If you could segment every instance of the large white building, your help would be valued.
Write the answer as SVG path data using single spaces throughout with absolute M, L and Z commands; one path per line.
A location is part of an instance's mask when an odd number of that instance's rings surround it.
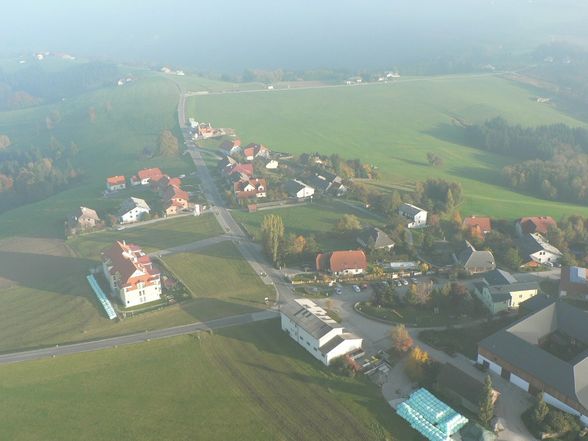
M 102 252 L 102 270 L 110 286 L 112 293 L 116 295 L 125 307 L 131 307 L 159 300 L 161 296 L 161 288 L 160 273 L 152 265 L 151 259 L 137 245 L 128 244 L 124 241 L 117 241 L 112 247 Z
M 521 253 L 525 262 L 531 261 L 541 265 L 557 263 L 561 259 L 562 255 L 561 251 L 552 245 L 539 233 L 531 233 L 523 236 L 520 240 Z
M 121 223 L 130 223 L 137 222 L 142 220 L 144 214 L 150 214 L 150 208 L 148 204 L 142 199 L 137 198 L 133 197 L 130 197 L 122 202 L 119 212 L 119 216 Z
M 282 330 L 286 331 L 289 335 L 315 357 L 328 366 L 332 360 L 361 348 L 363 339 L 347 331 L 328 315 L 326 311 L 308 299 L 296 299 L 281 307 L 281 322 Z
M 424 227 L 427 222 L 427 211 L 420 208 L 414 205 L 406 203 L 403 203 L 398 210 L 399 214 L 409 220 L 408 228 L 417 228 Z

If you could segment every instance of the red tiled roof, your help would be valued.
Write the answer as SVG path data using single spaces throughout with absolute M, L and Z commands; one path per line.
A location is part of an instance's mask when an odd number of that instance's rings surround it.
M 481 233 L 488 232 L 492 230 L 491 219 L 488 217 L 484 217 L 473 216 L 469 217 L 466 217 L 463 222 L 463 226 L 471 231 L 478 231 Z
M 227 174 L 232 175 L 236 173 L 241 173 L 246 175 L 250 177 L 253 175 L 253 164 L 235 164 L 230 170 Z
M 117 241 L 112 247 L 102 252 L 102 257 L 104 261 L 108 261 L 111 267 L 110 272 L 113 275 L 118 273 L 120 278 L 119 285 L 122 287 L 135 287 L 137 283 L 142 282 L 147 284 L 159 277 L 159 273 L 152 269 L 151 259 L 146 255 L 144 255 L 139 247 L 133 244 L 126 244 L 126 242 Z
M 538 217 L 523 217 L 518 221 L 521 227 L 522 232 L 526 234 L 533 233 L 539 233 L 545 235 L 548 231 L 550 226 L 556 227 L 557 225 L 556 221 L 550 216 L 540 216 Z
M 189 200 L 189 193 L 175 186 L 170 185 L 166 189 L 163 195 L 163 199 L 166 200 L 183 199 L 187 201 Z
M 107 178 L 107 184 L 110 185 L 117 185 L 124 184 L 126 181 L 125 176 L 113 176 Z
M 330 253 L 317 255 L 316 262 L 318 270 L 329 270 L 332 272 L 341 272 L 350 269 L 367 269 L 367 259 L 365 253 L 361 250 L 351 250 L 347 251 L 334 251 Z
M 160 179 L 163 175 L 162 171 L 158 168 L 150 168 L 146 169 L 142 169 L 137 173 L 140 179 L 143 180 L 145 179 L 156 180 Z

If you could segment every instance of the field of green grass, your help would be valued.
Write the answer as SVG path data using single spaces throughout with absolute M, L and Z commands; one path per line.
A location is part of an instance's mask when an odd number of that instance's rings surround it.
M 265 297 L 275 298 L 274 287 L 263 284 L 258 276 L 244 259 L 234 244 L 230 242 L 223 242 L 195 252 L 183 253 L 166 256 L 162 259 L 167 268 L 173 272 L 184 284 L 190 291 L 201 308 L 198 314 L 200 320 L 209 319 L 257 310 L 265 307 L 264 302 Z
M 459 120 L 469 123 L 479 122 L 500 115 L 512 122 L 530 126 L 560 122 L 575 126 L 585 124 L 549 105 L 540 105 L 532 98 L 539 93 L 496 76 L 449 76 L 445 77 L 404 78 L 390 84 L 376 84 L 305 90 L 277 90 L 269 92 L 199 96 L 190 99 L 188 113 L 200 120 L 211 121 L 214 125 L 234 128 L 243 142 L 262 142 L 277 151 L 296 153 L 317 151 L 326 154 L 337 153 L 346 158 L 359 158 L 378 166 L 381 178 L 373 184 L 386 186 L 411 184 L 419 180 L 436 177 L 459 181 L 463 185 L 465 200 L 460 209 L 463 214 L 478 214 L 510 219 L 525 215 L 552 215 L 558 218 L 562 215 L 576 213 L 588 215 L 588 207 L 547 201 L 512 191 L 503 185 L 500 170 L 514 161 L 504 156 L 495 155 L 463 145 Z M 445 161 L 441 168 L 431 168 L 426 159 L 427 152 L 435 152 Z
M 14 441 L 43 440 L 109 440 L 118 439 L 163 440 L 272 440 L 381 440 L 414 441 L 422 439 L 396 415 L 380 395 L 376 386 L 362 379 L 349 379 L 332 374 L 280 330 L 278 321 L 272 321 L 216 331 L 213 336 L 204 333 L 124 347 L 115 349 L 0 367 L 0 388 L 3 392 L 0 408 L 2 415 L 2 437 Z
M 66 243 L 78 256 L 90 259 L 99 260 L 101 251 L 108 247 L 117 240 L 124 240 L 141 246 L 143 250 L 148 253 L 194 242 L 224 233 L 212 214 L 205 214 L 199 217 L 189 216 L 171 219 L 142 226 L 127 228 L 121 231 L 109 230 L 87 234 L 70 239 Z
M 375 218 L 361 213 L 337 201 L 330 202 L 322 201 L 302 206 L 271 210 L 267 210 L 251 213 L 236 210 L 232 213 L 236 220 L 244 226 L 251 235 L 256 236 L 260 233 L 262 218 L 270 214 L 276 214 L 282 217 L 284 223 L 286 234 L 293 233 L 307 236 L 313 233 L 322 250 L 331 250 L 348 248 L 352 249 L 358 247 L 357 243 L 352 235 L 342 234 L 335 231 L 335 226 L 338 220 L 345 214 L 352 214 L 357 216 L 363 224 L 368 224 L 376 226 L 382 226 L 382 222 Z

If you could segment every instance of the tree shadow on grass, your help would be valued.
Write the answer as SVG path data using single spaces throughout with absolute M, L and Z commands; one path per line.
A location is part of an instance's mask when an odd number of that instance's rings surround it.
M 96 262 L 88 259 L 83 259 L 66 256 L 59 256 L 7 251 L 0 251 L 0 277 L 11 281 L 19 285 L 38 290 L 50 291 L 59 294 L 77 296 L 79 292 L 87 292 L 87 289 L 72 292 L 71 287 L 66 290 L 66 282 L 74 278 L 79 279 L 80 283 L 86 284 L 85 277 L 91 267 L 96 266 Z

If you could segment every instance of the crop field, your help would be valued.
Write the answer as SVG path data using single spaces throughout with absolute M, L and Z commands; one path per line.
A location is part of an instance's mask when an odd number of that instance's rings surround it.
M 275 298 L 274 287 L 263 284 L 258 276 L 244 259 L 236 247 L 230 242 L 223 242 L 206 248 L 197 252 L 181 253 L 163 257 L 163 262 L 187 287 L 194 297 L 197 305 L 193 308 L 199 320 L 205 320 L 257 310 L 265 307 L 264 302 L 265 297 Z
M 214 335 L 203 333 L 96 352 L 12 365 L 0 366 L 0 387 L 4 393 L 0 405 L 3 437 L 15 441 L 44 440 L 100 440 L 121 439 L 162 440 L 277 440 L 381 440 L 414 441 L 422 439 L 397 416 L 380 395 L 376 386 L 363 380 L 345 378 L 332 374 L 280 330 L 278 321 L 271 321 L 215 331 Z
M 139 245 L 147 253 L 186 244 L 222 234 L 223 232 L 212 214 L 205 214 L 199 217 L 189 216 L 171 219 L 142 226 L 128 227 L 121 231 L 109 230 L 87 234 L 73 238 L 67 241 L 67 245 L 81 257 L 90 259 L 99 260 L 101 251 L 108 247 L 117 240 L 122 240 Z
M 463 214 L 476 214 L 511 219 L 524 215 L 552 215 L 558 218 L 565 214 L 578 213 L 588 216 L 588 207 L 547 201 L 509 190 L 503 185 L 500 170 L 514 160 L 463 145 L 461 122 L 475 123 L 500 115 L 512 122 L 530 126 L 561 122 L 574 126 L 584 124 L 560 111 L 553 105 L 540 105 L 533 98 L 538 92 L 493 75 L 413 78 L 403 78 L 393 83 L 297 90 L 293 89 L 241 94 L 224 94 L 192 97 L 189 102 L 189 114 L 200 120 L 210 121 L 217 126 L 233 127 L 244 143 L 259 142 L 267 144 L 273 150 L 294 153 L 310 152 L 335 153 L 350 159 L 358 157 L 379 167 L 380 178 L 373 184 L 386 187 L 411 185 L 416 181 L 437 177 L 461 182 L 466 199 L 460 209 Z M 426 160 L 426 152 L 434 152 L 444 160 L 444 166 L 432 168 Z
M 357 211 L 337 201 L 329 202 L 321 201 L 297 207 L 260 211 L 253 214 L 235 210 L 232 215 L 254 236 L 259 234 L 263 217 L 269 214 L 279 215 L 283 220 L 286 234 L 291 233 L 308 236 L 314 234 L 319 246 L 324 250 L 354 248 L 358 247 L 354 237 L 336 232 L 335 225 L 344 214 L 352 214 L 358 217 L 362 223 L 377 226 L 382 226 L 382 222 L 375 218 Z

